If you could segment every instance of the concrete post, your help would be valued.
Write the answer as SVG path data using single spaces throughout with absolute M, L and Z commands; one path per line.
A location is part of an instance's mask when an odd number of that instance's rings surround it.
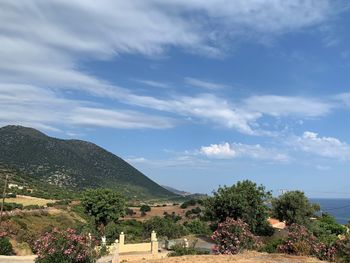
M 123 232 L 121 232 L 121 234 L 119 236 L 119 243 L 122 247 L 124 245 L 125 241 L 125 236 Z
M 115 251 L 112 259 L 112 263 L 118 263 L 120 262 L 119 253 L 119 244 L 117 239 L 114 244 L 115 246 Z
M 158 243 L 155 231 L 152 231 L 151 236 L 151 251 L 152 255 L 157 255 L 158 253 Z

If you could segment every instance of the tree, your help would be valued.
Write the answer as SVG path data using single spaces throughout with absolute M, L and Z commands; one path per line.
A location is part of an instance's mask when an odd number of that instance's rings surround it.
M 92 217 L 97 227 L 102 227 L 102 228 L 108 224 L 109 222 L 116 221 L 122 216 L 125 215 L 126 205 L 125 199 L 121 195 L 116 192 L 109 189 L 103 189 L 92 189 L 86 190 L 83 194 L 82 201 L 81 203 L 84 209 L 85 213 Z
M 151 207 L 148 205 L 143 205 L 140 207 L 140 211 L 146 213 L 146 212 L 150 212 L 151 211 Z
M 224 222 L 227 218 L 240 219 L 247 223 L 254 234 L 263 235 L 269 235 L 273 233 L 272 227 L 267 223 L 268 213 L 268 208 L 265 204 L 271 197 L 270 192 L 267 192 L 263 186 L 258 186 L 254 183 L 248 180 L 246 180 L 229 187 L 225 186 L 220 188 L 214 193 L 213 197 L 207 199 L 204 203 L 206 210 L 205 212 L 209 219 L 220 222 Z
M 310 219 L 319 208 L 317 205 L 311 204 L 308 199 L 303 192 L 299 191 L 291 191 L 282 195 L 278 198 L 272 200 L 272 215 L 281 221 L 286 221 L 287 225 L 296 224 L 303 225 L 307 225 L 310 223 Z

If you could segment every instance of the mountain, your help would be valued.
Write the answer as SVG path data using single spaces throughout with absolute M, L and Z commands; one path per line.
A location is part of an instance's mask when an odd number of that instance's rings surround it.
M 19 179 L 27 184 L 28 180 L 42 185 L 55 186 L 65 189 L 77 191 L 87 188 L 106 187 L 115 189 L 121 192 L 126 196 L 139 199 L 146 198 L 168 198 L 176 195 L 162 187 L 147 177 L 135 168 L 119 157 L 90 142 L 78 140 L 64 140 L 50 137 L 39 131 L 31 128 L 10 125 L 0 128 L 0 165 L 9 169 L 16 171 L 17 178 L 23 176 Z
M 188 196 L 192 194 L 189 192 L 184 191 L 173 188 L 173 187 L 162 185 L 162 187 L 173 193 L 177 195 L 184 196 Z

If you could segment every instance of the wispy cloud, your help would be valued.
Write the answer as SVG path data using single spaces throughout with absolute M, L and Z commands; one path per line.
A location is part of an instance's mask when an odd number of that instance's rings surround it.
M 148 86 L 159 88 L 169 88 L 169 84 L 157 81 L 151 80 L 135 80 L 138 82 L 144 84 Z
M 206 81 L 194 78 L 186 77 L 185 79 L 185 83 L 192 86 L 206 89 L 211 90 L 217 90 L 222 89 L 228 86 L 222 84 Z
M 317 117 L 326 115 L 331 112 L 332 108 L 334 107 L 332 101 L 323 101 L 319 99 L 315 98 L 299 97 L 286 96 L 266 95 L 261 96 L 253 96 L 246 99 L 245 98 L 243 107 L 249 110 L 258 112 L 276 117 L 281 116 L 295 116 L 304 118 L 307 117 Z

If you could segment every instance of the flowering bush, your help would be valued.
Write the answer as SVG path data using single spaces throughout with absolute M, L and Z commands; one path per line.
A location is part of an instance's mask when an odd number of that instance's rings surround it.
M 323 243 L 318 241 L 316 237 L 312 234 L 304 227 L 296 224 L 292 224 L 288 230 L 288 236 L 286 240 L 278 247 L 278 252 L 296 255 L 302 255 L 306 256 L 311 255 L 316 257 L 322 260 L 335 261 L 336 248 L 332 245 L 328 246 Z
M 95 262 L 95 253 L 93 248 L 94 244 L 94 240 L 90 240 L 88 236 L 82 235 L 78 235 L 75 230 L 71 229 L 67 229 L 66 231 L 60 231 L 54 228 L 52 231 L 44 234 L 40 239 L 35 242 L 34 249 L 38 256 L 35 263 L 90 263 Z
M 13 250 L 12 245 L 7 237 L 7 233 L 5 232 L 0 232 L 0 255 L 11 255 L 13 254 Z
M 251 233 L 249 229 L 248 225 L 239 219 L 235 220 L 231 218 L 227 218 L 225 222 L 219 224 L 217 230 L 213 233 L 212 238 L 216 244 L 213 250 L 215 254 L 236 254 L 241 252 L 246 249 L 251 249 L 258 248 L 260 245 L 258 238 Z
M 336 245 L 337 249 L 337 262 L 346 263 L 350 262 L 350 236 L 346 236 L 346 237 L 338 241 Z

